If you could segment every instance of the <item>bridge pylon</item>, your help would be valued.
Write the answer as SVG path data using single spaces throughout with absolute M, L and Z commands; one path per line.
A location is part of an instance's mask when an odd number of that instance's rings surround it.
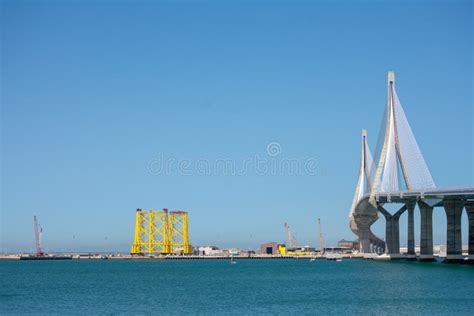
M 387 77 L 387 101 L 384 118 L 385 123 L 382 138 L 379 142 L 383 139 L 382 147 L 377 148 L 375 163 L 371 176 L 372 182 L 371 193 L 371 203 L 375 205 L 374 201 L 377 193 L 386 192 L 396 192 L 404 190 L 435 189 L 435 184 L 406 117 L 404 110 L 399 100 L 395 87 L 395 72 L 389 71 Z

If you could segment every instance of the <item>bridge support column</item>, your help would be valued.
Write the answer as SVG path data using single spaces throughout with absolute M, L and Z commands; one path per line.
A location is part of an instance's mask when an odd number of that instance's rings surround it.
M 393 258 L 400 257 L 400 248 L 399 227 L 399 218 L 407 208 L 406 204 L 394 214 L 392 215 L 386 210 L 381 206 L 379 204 L 378 209 L 384 216 L 386 220 L 386 247 L 385 252 Z
M 465 204 L 466 212 L 467 210 L 468 220 L 469 231 L 468 236 L 468 261 L 470 264 L 474 264 L 474 202 L 469 202 Z
M 390 216 L 385 216 L 386 222 L 386 231 L 385 238 L 387 247 L 386 249 L 386 253 L 389 254 L 394 253 L 393 240 L 393 232 L 394 228 L 393 221 L 394 223 L 392 216 L 388 215 Z
M 432 218 L 433 208 L 423 202 L 419 202 L 418 204 L 420 211 L 421 222 L 420 237 L 420 252 L 419 261 L 435 261 L 433 254 L 433 241 L 432 222 Z
M 414 223 L 414 212 L 415 204 L 413 203 L 409 203 L 407 204 L 408 216 L 408 224 L 407 249 L 407 253 L 408 257 L 414 258 L 415 256 L 415 244 Z
M 456 200 L 448 200 L 443 203 L 447 218 L 447 254 L 446 259 L 443 261 L 447 263 L 454 262 L 463 262 L 462 249 L 461 226 L 461 218 L 464 205 L 462 201 Z
M 360 248 L 360 252 L 363 253 L 370 253 L 371 251 L 370 240 L 370 225 L 371 221 L 373 221 L 371 217 L 366 216 L 362 215 L 354 215 L 354 218 L 357 224 L 358 228 Z
M 458 200 L 446 200 L 443 204 L 448 224 L 446 234 L 447 238 L 446 247 L 446 260 L 443 262 L 463 262 L 462 250 L 461 227 L 461 219 L 462 211 L 464 207 L 463 202 Z

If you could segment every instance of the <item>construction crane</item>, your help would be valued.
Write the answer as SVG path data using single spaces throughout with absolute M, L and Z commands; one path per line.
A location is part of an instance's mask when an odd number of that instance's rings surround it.
M 319 241 L 320 253 L 323 253 L 324 251 L 324 241 L 321 226 L 320 218 L 318 218 L 317 221 L 318 225 Z
M 34 217 L 34 226 L 35 240 L 36 256 L 43 256 L 44 254 L 41 247 L 42 241 L 42 228 L 39 223 L 35 215 Z
M 284 226 L 286 231 L 288 242 L 288 248 L 296 248 L 297 242 L 293 237 L 291 233 L 290 227 L 285 221 Z

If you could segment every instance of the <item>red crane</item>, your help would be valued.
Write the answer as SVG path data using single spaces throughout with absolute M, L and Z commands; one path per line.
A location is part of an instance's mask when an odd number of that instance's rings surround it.
M 38 222 L 36 216 L 34 216 L 34 227 L 36 247 L 36 256 L 43 256 L 44 254 L 41 248 L 42 238 L 42 228 Z

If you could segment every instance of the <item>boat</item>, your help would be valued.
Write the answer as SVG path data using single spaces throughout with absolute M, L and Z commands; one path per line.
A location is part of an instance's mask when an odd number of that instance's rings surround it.
M 337 253 L 327 253 L 326 256 L 326 260 L 335 261 L 342 261 L 342 257 L 343 258 L 341 254 Z

